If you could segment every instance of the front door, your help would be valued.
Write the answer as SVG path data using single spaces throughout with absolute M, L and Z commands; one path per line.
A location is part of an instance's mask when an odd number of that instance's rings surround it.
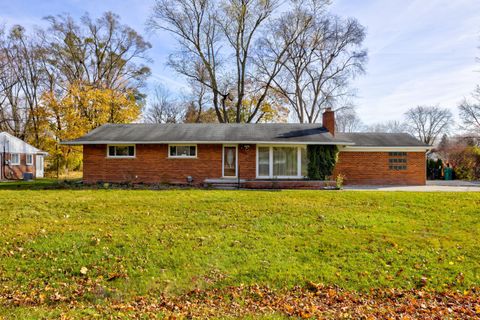
M 35 174 L 36 178 L 43 178 L 44 176 L 44 156 L 42 155 L 36 155 L 36 159 L 35 164 L 36 165 L 35 169 Z
M 236 177 L 237 175 L 237 146 L 224 146 L 223 149 L 223 176 L 226 177 Z

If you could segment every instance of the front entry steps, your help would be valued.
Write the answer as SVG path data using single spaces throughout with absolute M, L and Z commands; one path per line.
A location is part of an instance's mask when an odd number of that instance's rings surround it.
M 204 179 L 204 186 L 208 188 L 223 189 L 236 189 L 240 188 L 247 189 L 309 189 L 313 190 L 330 189 L 337 187 L 335 181 L 323 180 L 286 179 L 260 179 L 250 180 L 231 178 L 222 178 L 218 179 Z
M 245 179 L 229 178 L 221 178 L 219 179 L 205 179 L 204 182 L 204 186 L 210 188 L 218 189 L 222 189 L 226 190 L 242 188 L 244 185 L 246 181 Z

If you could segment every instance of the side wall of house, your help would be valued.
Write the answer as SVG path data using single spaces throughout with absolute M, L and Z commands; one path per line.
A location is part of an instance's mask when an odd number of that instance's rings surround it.
M 197 144 L 197 158 L 168 158 L 168 144 L 136 144 L 136 158 L 126 159 L 107 158 L 107 145 L 84 145 L 83 150 L 84 155 L 83 159 L 84 181 L 88 183 L 105 182 L 180 183 L 186 183 L 188 175 L 193 177 L 193 184 L 202 184 L 204 180 L 208 178 L 213 179 L 222 177 L 222 145 L 216 144 Z M 256 150 L 255 145 L 238 145 L 238 158 L 240 177 L 244 179 L 255 179 L 255 172 Z
M 5 160 L 4 162 L 2 158 L 3 163 L 0 167 L 0 170 L 4 170 L 0 176 L 0 177 L 7 180 L 11 179 L 16 180 L 23 179 L 23 173 L 32 173 L 35 179 L 35 171 L 36 169 L 35 164 L 36 158 L 33 154 L 33 165 L 26 165 L 26 153 L 20 153 L 20 165 L 5 164 Z M 5 157 L 6 160 L 10 160 L 11 158 L 10 154 L 6 152 Z M 1 156 L 3 159 L 3 154 Z
M 339 174 L 345 175 L 345 184 L 356 185 L 426 185 L 426 157 L 425 152 L 407 152 L 407 170 L 393 170 L 389 169 L 390 164 L 389 161 L 390 157 L 388 152 L 340 152 L 338 161 L 334 173 L 334 178 Z

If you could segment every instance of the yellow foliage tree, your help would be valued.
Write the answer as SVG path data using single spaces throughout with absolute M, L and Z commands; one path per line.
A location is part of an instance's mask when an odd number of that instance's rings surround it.
M 141 107 L 132 91 L 121 91 L 81 84 L 72 84 L 68 89 L 66 94 L 61 97 L 57 97 L 54 92 L 43 93 L 41 107 L 38 111 L 43 135 L 41 144 L 54 160 L 58 175 L 61 166 L 68 172 L 69 168 L 80 165 L 82 157 L 81 148 L 60 145 L 60 141 L 71 140 L 77 138 L 106 123 L 129 123 L 138 119 L 141 112 Z

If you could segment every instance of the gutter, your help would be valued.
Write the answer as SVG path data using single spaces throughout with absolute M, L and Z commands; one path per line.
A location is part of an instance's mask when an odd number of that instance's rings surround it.
M 433 146 L 347 146 L 343 148 L 339 151 L 348 152 L 393 152 L 398 151 L 411 152 L 428 151 L 434 148 Z
M 89 141 L 74 141 L 64 141 L 59 144 L 64 145 L 72 145 L 77 146 L 84 145 L 109 144 L 113 145 L 118 144 L 266 144 L 273 145 L 271 144 L 280 145 L 338 145 L 351 146 L 356 145 L 352 142 L 349 141 L 315 142 L 283 141 L 273 141 L 275 142 L 267 141 L 185 141 L 187 140 L 181 141 L 113 141 L 109 140 Z

